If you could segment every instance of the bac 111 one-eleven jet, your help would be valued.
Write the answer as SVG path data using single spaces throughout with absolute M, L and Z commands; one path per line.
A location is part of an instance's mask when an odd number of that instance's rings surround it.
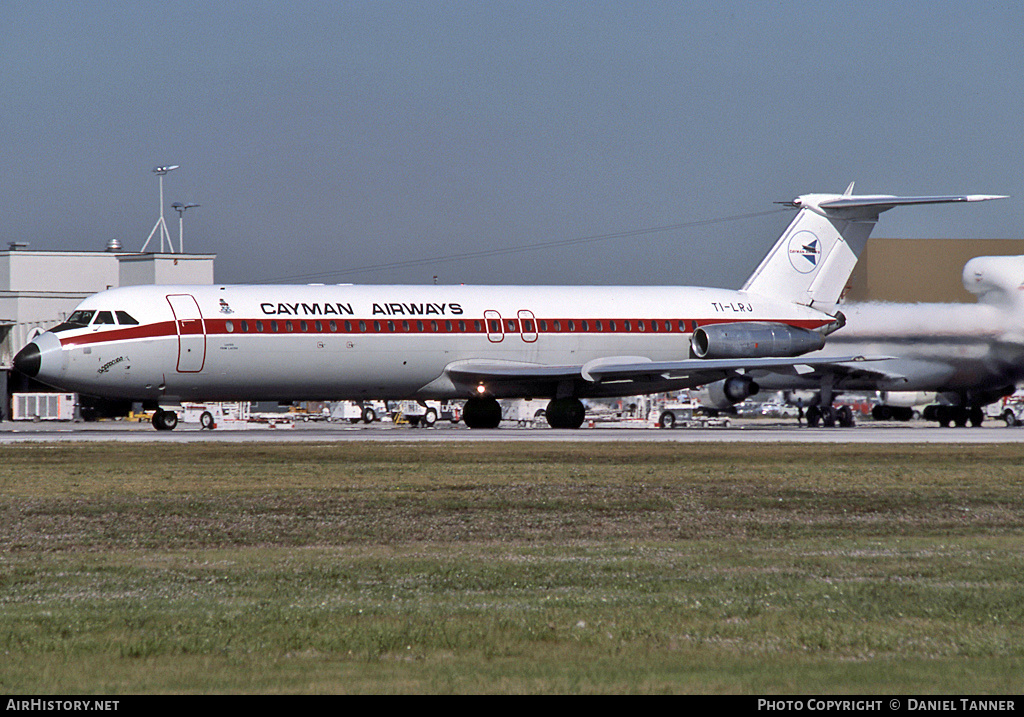
M 576 428 L 584 421 L 583 398 L 639 395 L 705 386 L 735 403 L 758 391 L 757 372 L 794 372 L 861 360 L 865 357 L 797 358 L 823 347 L 827 336 L 844 325 L 836 305 L 879 214 L 896 206 L 989 200 L 991 195 L 902 197 L 852 194 L 853 184 L 842 194 L 807 194 L 787 203 L 799 211 L 740 291 L 689 287 L 534 286 L 290 285 L 135 286 L 111 289 L 86 298 L 67 320 L 29 342 L 14 358 L 16 370 L 49 386 L 90 396 L 137 401 L 157 409 L 152 422 L 157 429 L 173 429 L 181 401 L 467 399 L 462 416 L 470 428 L 496 427 L 502 418 L 498 398 L 551 398 L 545 413 L 551 427 Z

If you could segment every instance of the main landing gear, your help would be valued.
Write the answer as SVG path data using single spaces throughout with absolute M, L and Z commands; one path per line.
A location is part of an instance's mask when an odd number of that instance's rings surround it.
M 152 424 L 156 430 L 164 430 L 169 431 L 174 429 L 178 423 L 178 417 L 177 413 L 173 411 L 160 409 L 158 408 L 152 416 Z
M 852 409 L 848 406 L 842 406 L 837 409 L 831 405 L 811 405 L 806 412 L 807 427 L 813 428 L 820 425 L 824 427 L 852 427 L 856 425 Z
M 551 400 L 545 410 L 546 419 L 552 428 L 563 428 L 576 429 L 581 426 L 585 418 L 585 407 L 579 399 L 570 397 L 558 398 Z
M 985 417 L 983 408 L 979 407 L 940 405 L 927 406 L 923 415 L 926 420 L 934 420 L 942 427 L 949 427 L 953 425 L 964 428 L 969 423 L 972 427 L 980 427 L 983 423 Z
M 489 429 L 497 428 L 502 419 L 502 409 L 497 400 L 491 397 L 484 398 L 469 398 L 463 408 L 462 419 L 470 429 L 484 428 Z
M 484 398 L 478 397 L 467 400 L 462 413 L 462 419 L 469 428 L 497 428 L 502 419 L 502 408 L 496 399 L 489 397 Z M 551 428 L 564 428 L 575 429 L 581 426 L 585 417 L 585 407 L 579 399 L 570 397 L 554 399 L 548 403 L 545 413 L 546 418 Z
M 827 428 L 836 426 L 843 427 L 852 427 L 856 425 L 852 409 L 848 406 L 841 406 L 837 408 L 833 406 L 835 375 L 827 372 L 822 378 L 821 387 L 817 397 L 806 410 L 806 423 L 809 428 L 814 428 L 820 425 Z

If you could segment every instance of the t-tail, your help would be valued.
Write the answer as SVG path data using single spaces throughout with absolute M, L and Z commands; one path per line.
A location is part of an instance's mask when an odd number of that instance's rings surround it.
M 880 214 L 896 206 L 944 203 L 973 202 L 1004 198 L 1000 195 L 971 195 L 902 197 L 886 195 L 854 195 L 852 182 L 843 194 L 807 194 L 784 204 L 800 210 L 779 240 L 742 287 L 744 291 L 809 306 L 826 311 L 838 303 L 861 253 Z

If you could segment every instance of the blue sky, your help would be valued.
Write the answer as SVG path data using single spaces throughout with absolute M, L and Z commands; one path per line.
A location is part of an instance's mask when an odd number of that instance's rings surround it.
M 252 2 L 8 2 L 0 18 L 0 242 L 27 241 L 32 249 L 100 249 L 114 237 L 130 250 L 140 250 L 159 213 L 155 165 L 180 164 L 165 180 L 165 215 L 176 242 L 179 229 L 173 201 L 200 203 L 185 215 L 185 250 L 217 253 L 216 281 L 237 282 L 480 283 L 741 285 L 791 216 L 772 203 L 809 192 L 842 191 L 851 180 L 865 194 L 999 193 L 1011 199 L 978 205 L 910 208 L 884 213 L 874 235 L 902 237 L 1022 238 L 1021 118 L 1024 114 L 1024 6 L 1018 3 L 882 2 Z

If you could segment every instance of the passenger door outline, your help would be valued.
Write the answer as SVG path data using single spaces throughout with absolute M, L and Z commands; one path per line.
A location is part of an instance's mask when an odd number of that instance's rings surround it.
M 504 337 L 504 330 L 500 313 L 495 310 L 485 310 L 484 315 L 485 327 L 488 339 L 491 343 L 498 343 L 502 341 Z
M 532 343 L 537 341 L 538 336 L 536 319 L 532 311 L 528 310 L 519 310 L 517 314 L 519 320 L 519 324 L 521 332 L 521 337 L 524 342 Z
M 192 294 L 173 294 L 166 297 L 175 319 L 175 326 L 178 338 L 178 351 L 177 372 L 182 373 L 200 373 L 205 365 L 206 345 L 205 323 L 198 304 Z

